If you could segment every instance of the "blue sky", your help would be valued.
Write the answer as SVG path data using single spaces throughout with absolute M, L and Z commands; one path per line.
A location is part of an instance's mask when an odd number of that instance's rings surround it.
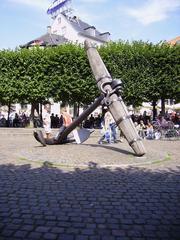
M 109 31 L 111 34 L 111 39 L 116 40 L 120 39 L 125 40 L 142 40 L 156 43 L 162 40 L 169 40 L 180 35 L 180 0 L 72 0 L 73 7 L 75 10 L 75 14 L 83 20 L 95 26 L 101 32 Z M 0 39 L 0 49 L 14 48 L 42 35 L 46 32 L 46 27 L 51 24 L 51 19 L 46 13 L 48 7 L 54 1 L 50 0 L 0 0 L 0 8 L 1 12 L 0 17 L 1 30 Z

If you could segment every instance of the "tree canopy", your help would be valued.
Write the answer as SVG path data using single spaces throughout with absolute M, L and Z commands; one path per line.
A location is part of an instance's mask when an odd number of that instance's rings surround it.
M 138 106 L 144 101 L 151 101 L 161 99 L 170 99 L 168 98 L 179 100 L 179 95 L 180 91 L 179 87 L 180 79 L 180 46 L 176 46 L 172 47 L 165 43 L 151 44 L 153 43 L 145 43 L 141 41 L 136 41 L 131 43 L 127 42 L 110 43 L 109 45 L 101 48 L 101 54 L 105 62 L 113 76 L 117 77 L 122 79 L 124 88 L 123 96 L 126 101 L 131 104 Z
M 81 45 L 65 44 L 57 47 L 41 49 L 37 47 L 30 50 L 26 49 L 16 49 L 15 51 L 7 50 L 0 51 L 0 103 L 5 104 L 18 102 L 21 103 L 25 102 L 30 103 L 41 102 L 51 97 L 55 101 L 66 101 L 70 103 L 87 104 L 93 101 L 99 94 L 94 78 L 91 71 L 85 51 Z M 97 49 L 104 61 L 108 69 L 114 78 L 118 78 L 122 79 L 123 85 L 123 97 L 127 103 L 136 106 L 140 105 L 144 101 L 155 101 L 159 99 L 167 99 L 171 98 L 179 101 L 180 97 L 180 46 L 170 46 L 164 43 L 153 44 L 148 42 L 136 41 L 131 43 L 120 41 L 118 42 L 111 42 Z

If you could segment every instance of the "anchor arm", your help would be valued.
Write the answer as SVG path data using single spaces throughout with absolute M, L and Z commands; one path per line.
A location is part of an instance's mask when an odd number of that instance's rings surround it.
M 96 99 L 94 103 L 89 106 L 91 107 L 89 107 L 78 117 L 64 130 L 57 140 L 58 143 L 59 141 L 59 143 L 63 141 L 67 136 L 70 132 L 71 132 L 85 119 L 99 106 L 104 98 L 104 95 L 103 94 L 101 95 Z
M 43 146 L 50 145 L 62 144 L 72 142 L 75 140 L 73 139 L 67 139 L 68 134 L 72 132 L 77 126 L 93 112 L 101 103 L 104 98 L 104 95 L 102 94 L 96 99 L 94 103 L 93 103 L 78 117 L 61 133 L 59 135 L 56 139 L 54 138 L 46 139 L 44 138 L 42 133 L 40 130 L 34 131 L 34 136 L 36 140 L 40 142 Z

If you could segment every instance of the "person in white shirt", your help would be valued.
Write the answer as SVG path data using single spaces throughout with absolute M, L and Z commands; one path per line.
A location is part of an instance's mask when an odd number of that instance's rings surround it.
M 106 110 L 106 112 L 104 116 L 104 120 L 103 129 L 102 134 L 103 132 L 103 137 L 102 135 L 98 142 L 100 144 L 102 144 L 102 142 L 105 138 L 108 143 L 114 142 L 115 143 L 117 142 L 116 131 L 116 124 L 110 112 Z
M 51 110 L 51 105 L 52 104 L 48 103 L 44 105 L 44 112 L 42 114 L 43 125 L 45 132 L 46 136 L 44 137 L 48 139 L 51 137 L 51 120 L 50 116 Z

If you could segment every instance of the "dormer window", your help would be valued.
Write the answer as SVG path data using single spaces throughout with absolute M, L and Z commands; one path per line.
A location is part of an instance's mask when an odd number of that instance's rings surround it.
M 94 37 L 95 36 L 95 32 L 96 28 L 94 26 L 90 26 L 84 29 L 88 34 L 89 35 Z
M 109 41 L 110 39 L 110 33 L 108 32 L 103 32 L 105 33 L 101 33 L 100 35 L 103 41 L 104 40 L 105 41 Z

